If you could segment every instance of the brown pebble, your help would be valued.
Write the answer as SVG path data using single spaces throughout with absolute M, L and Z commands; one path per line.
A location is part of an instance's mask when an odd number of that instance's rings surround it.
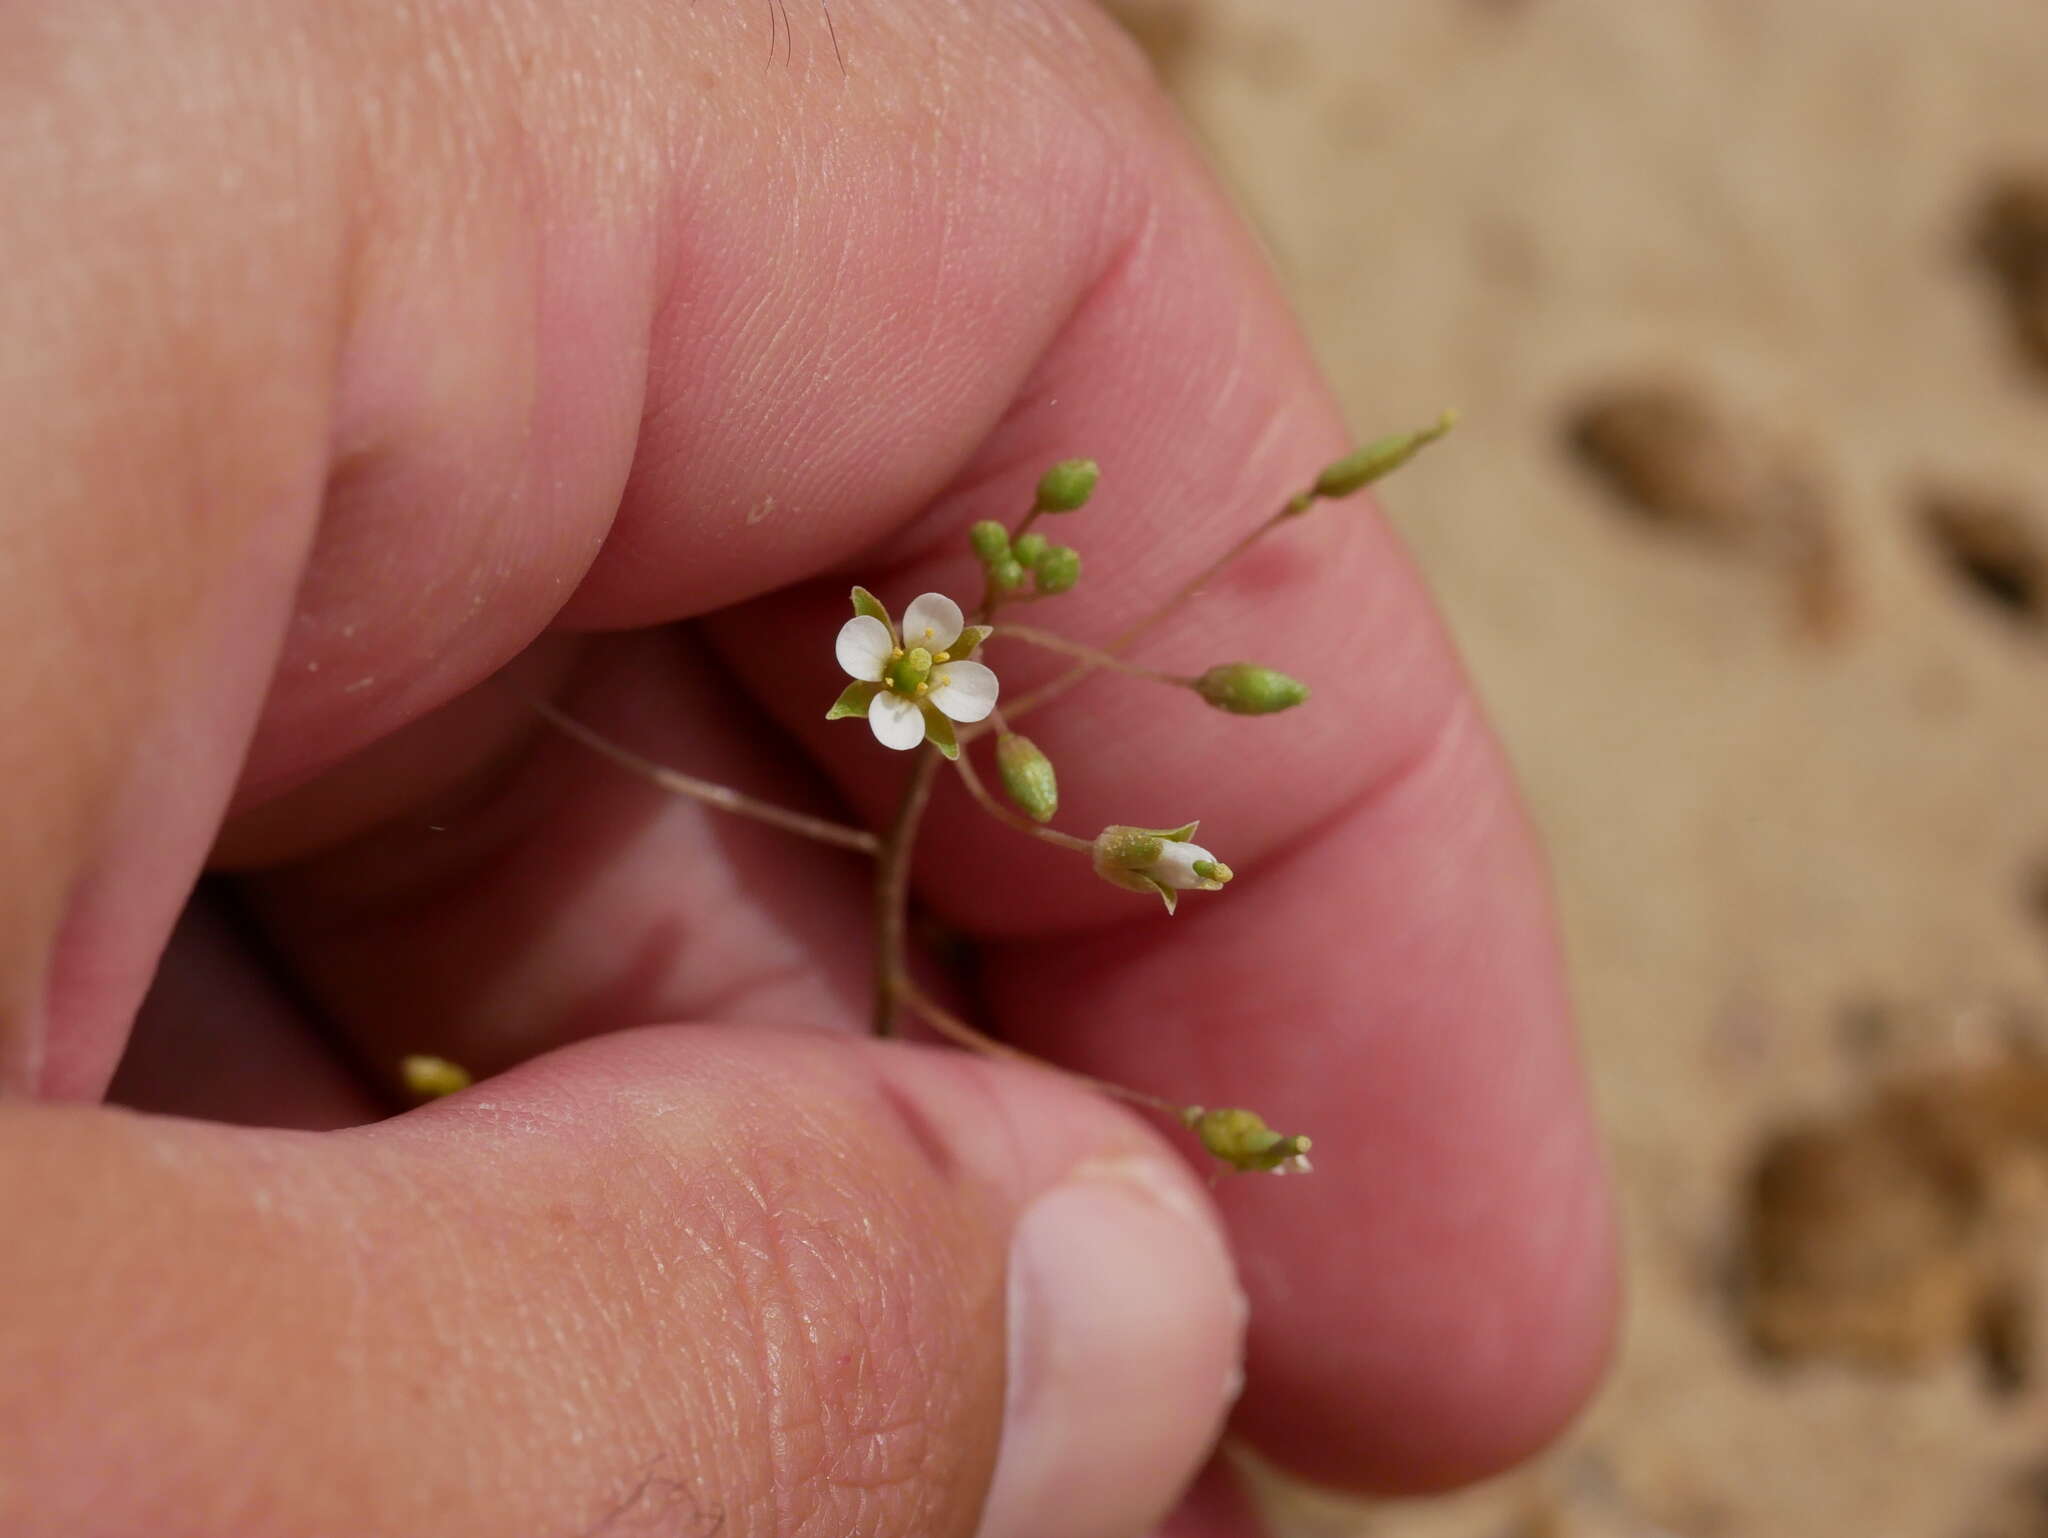
M 2034 368 L 2048 375 L 2048 172 L 2010 174 L 1995 181 L 1983 196 L 1974 223 L 1974 252 L 1997 288 L 2016 351 Z
M 1921 525 L 1954 575 L 1974 597 L 2016 622 L 2038 626 L 2048 619 L 2048 555 L 2031 513 L 2016 498 L 1949 485 L 1923 489 L 1918 500 Z
M 1781 434 L 1759 426 L 1735 422 L 1696 391 L 1666 381 L 1612 386 L 1585 399 L 1569 417 L 1564 438 L 1578 460 L 1606 484 L 1618 508 L 1649 524 L 1776 568 L 1791 579 L 1803 625 L 1810 633 L 1835 634 L 1846 617 L 1845 589 L 1830 495 L 1816 466 Z

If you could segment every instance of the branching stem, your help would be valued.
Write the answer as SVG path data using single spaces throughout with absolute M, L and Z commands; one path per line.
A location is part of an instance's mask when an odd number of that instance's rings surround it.
M 1007 716 L 1017 719 L 1064 694 L 1114 658 L 1204 588 L 1217 574 L 1278 525 L 1298 515 L 1307 505 L 1297 496 L 1237 541 L 1162 604 L 1130 626 L 1098 651 L 1103 661 L 1084 659 L 1007 708 Z M 961 735 L 962 747 L 987 731 L 986 726 L 972 729 Z M 1141 676 L 1166 676 L 1139 669 Z M 1015 636 L 1019 627 L 1009 626 L 1004 631 Z

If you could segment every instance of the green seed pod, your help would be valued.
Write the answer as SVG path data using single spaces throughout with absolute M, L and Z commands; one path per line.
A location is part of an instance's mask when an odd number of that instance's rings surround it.
M 1084 506 L 1090 498 L 1099 478 L 1099 468 L 1093 460 L 1073 459 L 1055 464 L 1045 472 L 1038 484 L 1035 504 L 1038 511 L 1052 513 L 1070 512 Z
M 1081 573 L 1081 560 L 1077 551 L 1067 546 L 1049 546 L 1033 566 L 1038 591 L 1047 594 L 1065 593 L 1075 585 Z
M 1019 536 L 1015 542 L 1012 551 L 1016 559 L 1027 567 L 1034 566 L 1049 548 L 1049 542 L 1043 534 L 1033 531 Z
M 1051 761 L 1032 741 L 1020 735 L 1004 734 L 998 738 L 995 756 L 1001 780 L 1010 799 L 1034 821 L 1044 823 L 1052 818 L 1058 807 L 1056 775 Z
M 1348 496 L 1406 464 L 1424 447 L 1447 434 L 1457 421 L 1456 413 L 1447 410 L 1434 425 L 1412 432 L 1379 438 L 1324 468 L 1314 484 L 1313 493 L 1316 498 L 1334 499 Z
M 1306 685 L 1278 671 L 1249 663 L 1232 663 L 1213 667 L 1195 680 L 1194 689 L 1209 704 L 1219 709 L 1241 715 L 1265 715 L 1289 709 L 1305 701 L 1310 693 Z
M 970 545 L 978 558 L 986 565 L 1002 560 L 1010 554 L 1010 542 L 1008 532 L 1002 524 L 994 520 L 981 520 L 972 525 L 969 532 Z
M 1024 587 L 1027 579 L 1026 569 L 1012 557 L 1006 556 L 989 564 L 988 573 L 992 588 L 998 594 L 1014 593 Z

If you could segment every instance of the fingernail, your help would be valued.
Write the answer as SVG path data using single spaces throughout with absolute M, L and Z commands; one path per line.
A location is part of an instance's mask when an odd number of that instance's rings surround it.
M 1239 1372 L 1245 1305 L 1212 1211 L 1182 1169 L 1132 1155 L 1089 1162 L 1027 1207 L 1014 1230 L 1009 1262 L 1006 1408 L 996 1470 L 977 1538 L 1137 1538 L 1161 1518 L 1202 1464 L 1221 1426 Z

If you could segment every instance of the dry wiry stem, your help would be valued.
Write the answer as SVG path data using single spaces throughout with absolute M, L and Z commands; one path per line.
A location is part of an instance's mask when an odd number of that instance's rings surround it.
M 1004 805 L 993 796 L 971 763 L 964 751 L 954 765 L 966 787 L 982 808 L 995 818 L 1018 831 L 1065 849 L 1085 853 L 1092 852 L 1094 846 L 1092 842 L 1034 822 Z
M 911 856 L 917 828 L 928 801 L 939 761 L 937 750 L 928 742 L 919 746 L 890 830 L 882 846 L 875 888 L 876 949 L 872 1027 L 876 1036 L 894 1035 L 894 1014 L 899 993 L 908 986 L 904 949 Z
M 999 634 L 1003 639 L 1017 641 L 1072 657 L 1093 667 L 1108 668 L 1134 676 L 1177 687 L 1193 687 L 1196 681 L 1193 677 L 1173 674 L 1130 662 L 1098 648 L 1074 641 L 1051 631 L 1009 623 L 1000 628 Z
M 720 784 L 691 776 L 641 757 L 616 744 L 546 702 L 536 699 L 531 702 L 538 713 L 561 731 L 663 789 L 731 813 L 750 817 L 804 837 L 871 855 L 880 854 L 883 844 L 873 833 L 767 803 Z
M 1008 1061 L 1029 1064 L 1067 1077 L 1106 1095 L 1181 1119 L 1184 1109 L 1161 1098 L 1053 1064 L 989 1036 L 934 1001 L 906 975 L 897 980 L 896 995 L 943 1036 L 954 1043 L 980 1053 Z
M 1302 509 L 1292 500 L 1258 526 L 1249 531 L 1162 604 L 1102 647 L 1097 658 L 1081 660 L 1072 668 L 1048 681 L 1005 710 L 1009 719 L 1017 719 L 1062 695 L 1106 664 L 1112 664 L 1116 653 L 1120 653 L 1204 588 L 1216 575 L 1277 525 L 1297 515 Z M 984 725 L 961 734 L 960 740 L 963 747 L 989 730 Z M 1136 669 L 1141 675 L 1165 678 L 1173 683 L 1185 681 Z M 1014 636 L 1018 627 L 1011 626 L 1004 631 Z

